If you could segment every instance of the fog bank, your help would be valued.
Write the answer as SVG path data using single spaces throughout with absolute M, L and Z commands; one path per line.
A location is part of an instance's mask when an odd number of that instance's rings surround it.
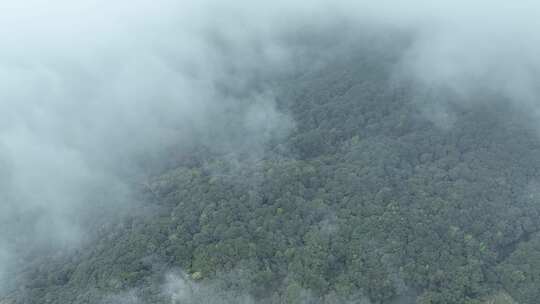
M 246 1 L 178 1 L 166 0 L 106 1 L 26 0 L 0 3 L 0 207 L 0 277 L 16 264 L 16 255 L 42 246 L 51 247 L 76 246 L 87 232 L 85 224 L 106 213 L 119 213 L 134 208 L 130 191 L 132 179 L 144 179 L 148 167 L 172 149 L 180 154 L 198 143 L 227 154 L 262 157 L 268 140 L 285 137 L 294 126 L 294 121 L 277 107 L 272 89 L 266 81 L 274 75 L 301 71 L 316 63 L 305 50 L 320 44 L 299 47 L 298 37 L 344 30 L 350 38 L 368 31 L 383 35 L 387 30 L 410 33 L 411 41 L 395 71 L 396 77 L 412 78 L 422 88 L 449 89 L 468 102 L 473 102 L 477 92 L 488 92 L 505 99 L 529 114 L 532 120 L 540 116 L 538 76 L 540 69 L 540 39 L 535 31 L 540 27 L 540 4 L 530 1 L 511 3 L 504 1 L 450 1 L 434 2 L 425 0 L 395 1 L 275 1 L 269 4 Z M 436 122 L 444 118 L 444 107 L 428 112 Z

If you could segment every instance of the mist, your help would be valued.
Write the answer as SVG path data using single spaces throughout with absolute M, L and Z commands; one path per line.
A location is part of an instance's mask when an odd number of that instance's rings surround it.
M 159 166 L 160 158 L 173 149 L 180 156 L 197 142 L 221 153 L 248 152 L 254 157 L 262 153 L 261 147 L 274 133 L 285 133 L 292 122 L 276 111 L 271 91 L 246 88 L 248 79 L 234 74 L 257 75 L 261 65 L 271 65 L 284 60 L 279 52 L 262 55 L 246 46 L 250 33 L 237 33 L 233 39 L 228 38 L 218 47 L 212 37 L 217 28 L 206 29 L 204 20 L 192 15 L 194 9 L 188 4 L 180 4 L 170 1 L 150 2 L 142 1 L 111 4 L 104 1 L 58 2 L 31 1 L 22 3 L 3 3 L 1 27 L 0 91 L 2 120 L 0 128 L 2 202 L 0 215 L 1 223 L 2 272 L 15 264 L 14 252 L 27 253 L 37 249 L 75 247 L 83 239 L 89 227 L 96 227 L 95 222 L 109 214 L 131 213 L 138 206 L 131 194 L 133 185 L 152 174 L 147 168 Z M 236 91 L 243 96 L 235 96 L 228 91 Z
M 438 1 L 278 1 L 263 3 L 248 1 L 181 1 L 163 0 L 109 1 L 99 0 L 63 1 L 26 0 L 0 2 L 0 283 L 9 281 L 8 273 L 16 270 L 21 256 L 47 248 L 61 249 L 77 247 L 104 216 L 130 214 L 139 206 L 132 187 L 155 173 L 154 169 L 166 166 L 163 159 L 173 151 L 178 158 L 198 144 L 235 161 L 262 158 L 267 152 L 265 143 L 285 138 L 295 124 L 292 118 L 277 106 L 271 80 L 282 75 L 301 73 L 317 65 L 316 59 L 332 57 L 334 51 L 347 46 L 346 39 L 358 39 L 367 33 L 376 37 L 389 32 L 404 32 L 411 38 L 395 67 L 396 81 L 411 80 L 419 91 L 449 89 L 465 103 L 474 103 L 479 92 L 488 92 L 498 96 L 529 115 L 531 125 L 540 132 L 540 125 L 535 121 L 540 115 L 538 76 L 540 72 L 540 38 L 536 32 L 540 25 L 540 5 L 533 1 Z M 446 106 L 421 102 L 424 113 L 439 126 L 450 128 L 454 122 Z M 338 37 L 335 45 L 328 46 L 321 42 L 306 45 L 296 39 L 306 34 Z M 321 47 L 316 56 L 305 49 Z

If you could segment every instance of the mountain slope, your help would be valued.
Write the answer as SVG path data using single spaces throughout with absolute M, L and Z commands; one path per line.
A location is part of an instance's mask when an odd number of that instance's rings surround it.
M 96 239 L 74 254 L 41 257 L 18 276 L 19 287 L 10 295 L 14 303 L 100 303 L 108 301 L 131 303 L 169 303 L 179 292 L 164 291 L 167 273 L 175 272 L 190 289 L 189 296 L 175 298 L 178 303 L 238 302 L 257 303 L 442 303 L 482 303 L 483 299 L 505 291 L 520 303 L 532 303 L 540 295 L 534 282 L 539 278 L 540 261 L 536 254 L 540 237 L 540 139 L 527 121 L 527 116 L 504 101 L 487 93 L 465 99 L 447 92 L 420 89 L 408 81 L 394 80 L 393 68 L 399 59 L 395 53 L 361 45 L 348 50 L 316 67 L 308 68 L 270 84 L 276 93 L 279 109 L 292 117 L 296 125 L 285 140 L 268 140 L 262 157 L 235 162 L 227 155 L 200 153 L 196 162 L 182 163 L 152 178 L 140 190 L 151 215 L 128 217 L 103 230 Z

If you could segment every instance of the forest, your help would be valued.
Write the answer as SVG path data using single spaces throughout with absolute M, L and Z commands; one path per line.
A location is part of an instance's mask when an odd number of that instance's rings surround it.
M 134 200 L 140 201 L 142 212 L 124 215 L 100 225 L 82 246 L 73 250 L 52 250 L 22 257 L 24 266 L 12 274 L 3 304 L 58 303 L 233 303 L 492 304 L 535 304 L 540 294 L 540 138 L 534 120 L 528 113 L 488 88 L 463 97 L 448 90 L 425 87 L 406 77 L 396 77 L 394 71 L 400 57 L 398 50 L 408 41 L 373 37 L 335 48 L 327 47 L 307 60 L 295 72 L 250 82 L 251 92 L 269 88 L 274 94 L 278 111 L 287 115 L 293 123 L 285 135 L 268 134 L 262 149 L 253 154 L 249 144 L 233 151 L 209 147 L 202 141 L 180 151 L 170 148 L 142 182 L 134 183 Z M 229 96 L 244 94 L 222 87 Z

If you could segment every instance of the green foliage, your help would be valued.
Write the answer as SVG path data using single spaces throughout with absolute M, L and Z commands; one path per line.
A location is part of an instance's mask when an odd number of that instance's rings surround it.
M 367 52 L 306 73 L 287 84 L 279 84 L 279 106 L 294 116 L 296 127 L 284 144 L 289 153 L 278 152 L 277 145 L 267 147 L 268 154 L 262 159 L 238 164 L 227 162 L 225 156 L 204 157 L 194 166 L 180 166 L 152 179 L 144 190 L 154 196 L 151 216 L 128 218 L 105 232 L 82 252 L 61 267 L 54 262 L 28 272 L 24 293 L 28 296 L 19 303 L 37 303 L 43 294 L 60 303 L 88 303 L 80 299 L 86 290 L 94 288 L 101 293 L 139 287 L 149 300 L 156 298 L 160 289 L 160 273 L 180 267 L 197 281 L 220 280 L 220 275 L 242 270 L 249 283 L 238 286 L 224 279 L 224 288 L 239 289 L 263 303 L 342 303 L 332 299 L 356 299 L 354 303 L 394 303 L 412 294 L 418 304 L 456 304 L 491 303 L 486 298 L 503 288 L 520 303 L 535 303 L 540 296 L 540 200 L 532 194 L 540 174 L 540 142 L 522 122 L 521 115 L 498 100 L 481 101 L 465 106 L 456 100 L 447 105 L 456 122 L 449 128 L 442 128 L 423 115 L 416 101 L 419 93 L 405 85 L 394 87 L 384 72 L 389 62 L 381 62 L 380 54 Z

